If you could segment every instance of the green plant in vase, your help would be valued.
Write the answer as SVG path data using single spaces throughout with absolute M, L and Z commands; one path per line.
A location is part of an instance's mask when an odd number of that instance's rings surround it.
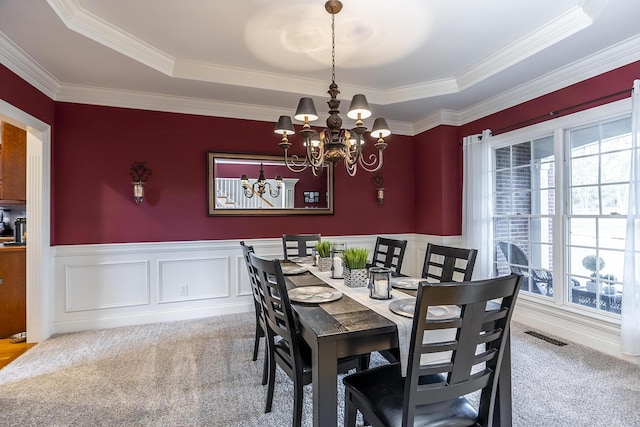
M 318 262 L 318 269 L 321 271 L 329 271 L 331 267 L 331 261 L 332 261 L 330 257 L 331 253 L 331 242 L 327 241 L 318 241 L 315 246 L 316 251 L 319 257 Z
M 347 248 L 343 253 L 344 273 L 345 285 L 352 287 L 359 287 L 366 286 L 368 281 L 368 272 L 366 267 L 369 251 L 364 248 L 357 248 Z
M 601 258 L 594 255 L 588 255 L 583 258 L 582 263 L 584 267 L 588 270 L 592 272 L 591 276 L 592 280 L 587 281 L 587 290 L 590 291 L 595 292 L 597 288 L 597 278 L 600 276 L 598 272 L 605 267 L 605 261 Z

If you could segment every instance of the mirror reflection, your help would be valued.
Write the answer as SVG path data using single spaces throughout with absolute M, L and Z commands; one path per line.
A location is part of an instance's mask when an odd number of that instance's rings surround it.
M 300 173 L 294 173 L 287 168 L 281 157 L 275 156 L 208 152 L 208 201 L 209 215 L 268 215 L 311 214 L 333 214 L 333 168 L 326 166 L 315 176 L 312 167 Z

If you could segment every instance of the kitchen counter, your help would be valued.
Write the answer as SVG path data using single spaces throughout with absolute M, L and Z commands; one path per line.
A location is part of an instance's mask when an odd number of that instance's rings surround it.
M 25 251 L 26 249 L 26 245 L 5 245 L 4 243 L 0 243 L 0 252 L 8 252 Z

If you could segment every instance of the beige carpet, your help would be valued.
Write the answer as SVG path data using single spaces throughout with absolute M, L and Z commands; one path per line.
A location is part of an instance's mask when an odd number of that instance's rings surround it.
M 0 371 L 0 426 L 285 426 L 291 423 L 292 399 L 291 383 L 283 372 L 278 373 L 272 414 L 263 414 L 266 388 L 261 385 L 262 354 L 257 362 L 251 361 L 254 324 L 253 314 L 245 314 L 60 335 L 40 344 Z M 522 333 L 522 328 L 515 324 L 513 337 L 514 426 L 640 426 L 640 369 L 635 366 L 573 344 L 560 347 Z M 306 386 L 304 425 L 310 425 L 311 388 Z M 380 358 L 373 357 L 374 363 L 381 363 Z

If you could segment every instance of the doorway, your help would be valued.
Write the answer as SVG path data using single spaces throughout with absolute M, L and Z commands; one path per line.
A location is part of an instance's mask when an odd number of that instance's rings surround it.
M 48 338 L 52 333 L 53 292 L 52 277 L 49 267 L 50 259 L 50 197 L 51 129 L 50 125 L 17 108 L 3 100 L 0 100 L 0 119 L 23 129 L 27 132 L 27 218 L 29 218 L 29 243 L 26 250 L 27 268 L 26 288 L 27 292 L 27 342 L 39 342 Z

